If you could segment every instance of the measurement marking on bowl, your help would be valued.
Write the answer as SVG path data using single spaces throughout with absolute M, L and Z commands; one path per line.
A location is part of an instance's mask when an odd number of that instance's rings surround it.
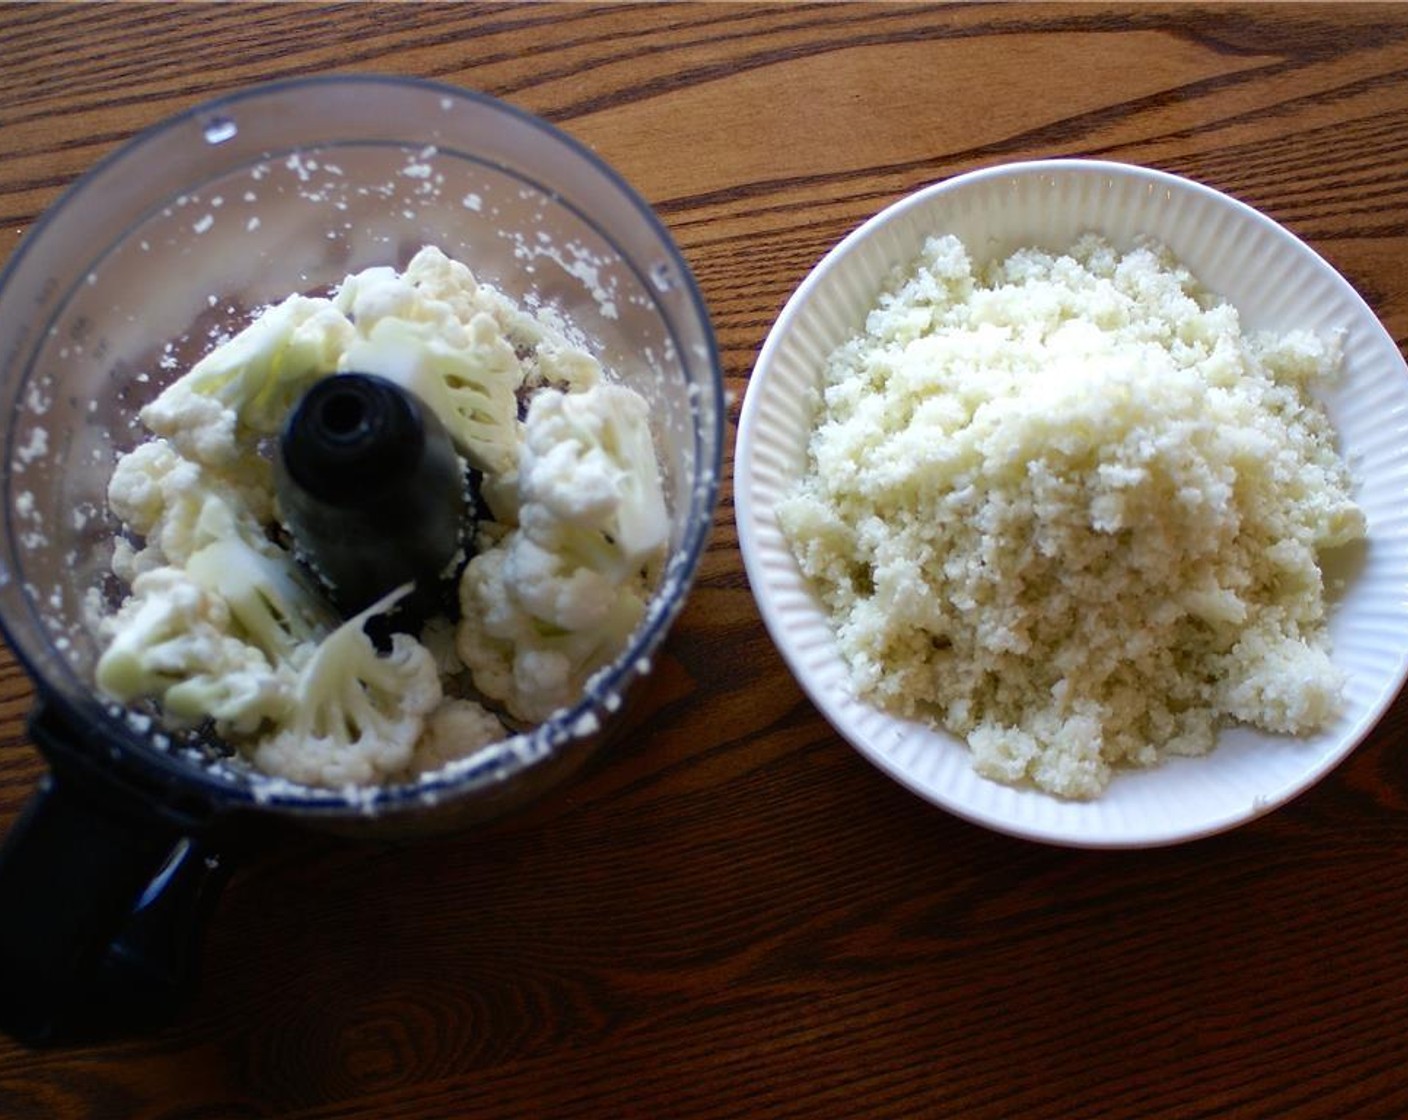
M 227 117 L 219 116 L 207 120 L 203 127 L 203 137 L 208 144 L 215 145 L 224 143 L 235 137 L 238 132 L 238 127 L 233 119 Z
M 678 280 L 671 266 L 667 262 L 661 261 L 652 265 L 649 271 L 650 278 L 656 289 L 662 293 L 670 292 L 677 287 Z

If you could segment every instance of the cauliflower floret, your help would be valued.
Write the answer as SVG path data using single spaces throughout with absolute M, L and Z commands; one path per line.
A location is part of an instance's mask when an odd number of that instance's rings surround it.
M 432 247 L 417 252 L 403 274 L 388 268 L 371 268 L 344 280 L 334 304 L 354 322 L 356 334 L 341 357 L 339 369 L 379 375 L 413 392 L 437 415 L 471 465 L 493 475 L 512 470 L 518 443 L 517 392 L 524 382 L 524 369 L 494 313 L 497 306 L 488 289 L 481 289 L 467 267 Z
M 335 615 L 287 553 L 271 545 L 262 550 L 233 533 L 211 541 L 188 559 L 185 572 L 197 583 L 222 597 L 243 638 L 262 652 L 271 663 L 286 663 L 296 667 L 307 659 L 316 643 L 337 625 Z
M 452 342 L 459 344 L 464 340 L 456 328 L 467 324 L 475 314 L 489 308 L 488 290 L 482 289 L 467 266 L 448 257 L 436 247 L 424 247 L 413 256 L 402 273 L 389 266 L 372 267 L 346 277 L 334 297 L 334 306 L 353 321 L 361 335 L 366 336 L 377 323 L 387 317 L 438 325 Z
M 544 333 L 537 341 L 533 351 L 535 381 L 547 385 L 561 385 L 575 391 L 589 389 L 602 380 L 602 370 L 599 362 L 587 352 Z
M 468 323 L 478 311 L 483 310 L 482 290 L 468 266 L 449 257 L 437 247 L 427 246 L 418 251 L 408 264 L 404 273 L 405 280 L 412 285 L 422 300 L 440 303 L 448 307 L 462 323 Z
M 141 420 L 150 430 L 170 440 L 183 455 L 206 465 L 229 467 L 249 462 L 256 436 L 276 433 L 297 399 L 313 381 L 334 371 L 339 357 L 355 333 L 351 323 L 326 299 L 294 295 L 262 313 L 235 337 L 208 354 L 141 411 Z
M 170 716 L 189 723 L 212 717 L 221 729 L 249 733 L 266 720 L 281 720 L 289 710 L 294 676 L 284 665 L 272 663 L 256 648 L 237 637 L 226 601 L 177 568 L 163 567 L 142 573 L 134 581 L 131 595 L 117 614 L 105 621 L 104 628 L 113 638 L 96 665 L 96 683 L 104 693 L 124 703 L 145 696 L 157 696 Z
M 352 322 L 358 335 L 365 337 L 377 323 L 386 318 L 399 318 L 409 320 L 453 320 L 447 308 L 427 304 L 420 299 L 413 285 L 391 266 L 375 266 L 345 277 L 334 297 L 334 307 Z
M 643 398 L 626 387 L 602 383 L 577 394 L 542 389 L 529 407 L 517 479 L 518 525 L 470 561 L 460 583 L 462 615 L 457 648 L 478 689 L 521 720 L 540 721 L 577 700 L 591 675 L 619 655 L 644 615 L 650 579 L 667 543 L 669 524 Z
M 166 564 L 182 565 L 195 551 L 224 530 L 223 521 L 230 518 L 242 534 L 257 538 L 263 535 L 262 525 L 272 519 L 272 483 L 267 468 L 233 476 L 182 457 L 168 441 L 155 438 L 119 458 L 108 486 L 109 507 L 129 530 L 145 538 L 142 549 L 115 553 L 115 574 L 130 582 L 138 573 Z
M 569 528 L 558 524 L 560 540 L 553 542 L 550 524 L 539 527 L 540 538 L 549 546 L 545 547 L 526 531 L 521 532 L 505 547 L 504 580 L 512 586 L 518 603 L 532 616 L 553 629 L 565 631 L 588 630 L 600 625 L 610 613 L 612 601 L 621 588 L 616 572 L 615 558 L 608 556 L 601 569 L 587 566 Z M 587 560 L 597 558 L 588 553 Z
M 470 560 L 461 577 L 459 589 L 461 621 L 456 633 L 456 652 L 459 659 L 471 673 L 476 688 L 488 698 L 504 701 L 515 694 L 513 663 L 515 642 L 529 640 L 525 631 L 532 621 L 518 604 L 503 571 L 509 556 L 507 547 L 496 547 L 479 553 Z M 532 718 L 513 711 L 520 719 Z
M 442 691 L 434 659 L 427 650 L 407 634 L 394 634 L 389 652 L 380 653 L 363 629 L 369 619 L 390 609 L 412 589 L 409 583 L 350 619 L 322 641 L 297 676 L 291 713 L 278 729 L 257 742 L 253 750 L 254 763 L 265 772 L 310 785 L 333 787 L 376 782 L 405 771 L 424 726 L 425 717 L 441 703 Z
M 411 775 L 425 774 L 470 755 L 486 746 L 502 741 L 507 734 L 503 725 L 493 713 L 476 702 L 458 698 L 444 698 L 427 719 L 421 737 L 416 744 L 409 768 Z
M 669 522 L 648 421 L 648 407 L 643 397 L 625 386 L 603 383 L 574 394 L 545 389 L 534 397 L 526 418 L 524 451 L 520 461 L 521 524 L 562 527 L 604 539 L 626 569 L 635 569 L 661 554 L 668 538 Z M 556 527 L 539 532 L 552 546 L 561 543 Z M 528 509 L 539 506 L 548 516 L 535 519 Z
M 497 473 L 511 470 L 518 451 L 517 392 L 522 382 L 523 369 L 492 317 L 480 312 L 470 320 L 461 343 L 452 342 L 438 324 L 395 317 L 381 318 L 366 335 L 353 342 L 342 357 L 341 368 L 382 376 L 417 395 L 439 418 L 466 459 L 483 471 Z
M 462 619 L 457 638 L 457 649 L 481 694 L 503 703 L 512 716 L 528 722 L 541 721 L 580 698 L 587 678 L 619 655 L 646 610 L 643 596 L 632 586 L 593 581 L 597 594 L 590 602 L 575 600 L 572 596 L 588 583 L 572 583 L 579 569 L 534 572 L 535 587 L 526 601 L 514 576 L 525 537 L 515 530 L 501 547 L 477 555 L 467 567 L 461 582 Z M 532 606 L 548 599 L 589 624 L 569 630 L 534 614 Z M 555 593 L 550 589 L 555 578 L 563 583 Z
M 157 541 L 120 565 L 133 571 L 130 597 L 103 628 L 112 639 L 98 663 L 96 678 L 100 689 L 124 703 L 142 695 L 159 697 L 166 712 L 186 723 L 212 717 L 223 734 L 251 734 L 267 721 L 277 722 L 286 715 L 296 669 L 310 658 L 317 642 L 335 626 L 335 618 L 286 553 L 264 537 L 259 523 L 215 493 L 195 483 L 175 489 L 175 498 L 167 502 L 160 485 L 139 487 L 133 475 L 116 504 L 135 526 L 145 527 Z M 177 465 L 160 476 L 165 483 L 188 474 L 198 481 L 203 469 L 177 457 Z M 172 563 L 151 566 L 163 555 Z

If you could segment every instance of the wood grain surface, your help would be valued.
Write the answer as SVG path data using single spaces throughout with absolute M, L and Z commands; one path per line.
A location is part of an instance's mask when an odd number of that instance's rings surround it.
M 639 734 L 600 757 L 566 788 L 511 821 L 414 845 L 374 846 L 292 834 L 237 875 L 215 916 L 199 997 L 180 1024 L 141 1038 L 37 1053 L 0 1039 L 0 1116 L 22 1118 L 745 1117 L 1400 1117 L 1408 1114 L 1408 793 L 1404 702 L 1340 769 L 1289 807 L 1224 836 L 1164 850 L 1102 854 L 1040 846 L 989 833 L 930 807 L 879 774 L 833 734 L 795 685 L 765 634 L 743 575 L 727 486 L 697 587 L 653 677 Z M 1261 208 L 1310 242 L 1357 286 L 1401 345 L 1408 330 L 1408 7 L 1341 5 L 547 5 L 0 6 L 0 256 L 7 256 L 71 180 L 137 130 L 201 100 L 262 79 L 341 70 L 426 76 L 483 90 L 545 117 L 593 147 L 655 205 L 695 271 L 715 320 L 736 416 L 757 351 L 782 303 L 816 260 L 850 228 L 909 190 L 961 171 L 1015 158 L 1084 155 L 1141 163 L 1195 177 Z M 0 830 L 10 824 L 43 769 L 23 733 L 30 685 L 9 657 L 0 662 Z

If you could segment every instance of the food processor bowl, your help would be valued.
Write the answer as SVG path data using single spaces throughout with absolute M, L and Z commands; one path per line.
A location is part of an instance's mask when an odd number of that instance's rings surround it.
M 622 706 L 683 604 L 709 531 L 717 498 L 725 409 L 719 360 L 705 305 L 683 258 L 647 204 L 592 152 L 548 124 L 493 98 L 442 84 L 369 75 L 290 80 L 241 91 L 181 114 L 134 138 L 79 180 L 24 238 L 0 280 L 0 407 L 8 421 L 0 441 L 4 517 L 0 537 L 0 625 L 39 693 L 30 733 L 52 769 L 0 856 L 0 1025 L 34 1042 L 80 1033 L 108 1005 L 105 1021 L 130 1015 L 135 974 L 146 975 L 140 1004 L 157 1007 L 151 976 L 174 997 L 186 981 L 189 938 L 168 927 L 199 922 L 239 833 L 268 814 L 368 836 L 461 826 L 519 807 L 573 771 L 618 723 Z M 668 562 L 644 621 L 619 659 L 594 677 L 577 703 L 539 727 L 412 783 L 324 791 L 266 777 L 227 753 L 169 735 L 153 712 L 116 705 L 95 693 L 96 619 L 122 596 L 110 569 L 117 524 L 105 504 L 114 459 L 143 439 L 139 409 L 220 340 L 290 293 L 321 294 L 368 265 L 402 266 L 423 246 L 435 245 L 529 310 L 544 313 L 648 401 L 672 524 Z

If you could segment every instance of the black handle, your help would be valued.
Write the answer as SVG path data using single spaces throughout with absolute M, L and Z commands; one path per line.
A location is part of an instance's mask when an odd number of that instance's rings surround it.
M 226 862 L 210 850 L 202 829 L 111 769 L 98 766 L 55 744 L 52 721 L 37 716 L 30 729 L 52 766 L 0 851 L 0 1028 L 30 1046 L 70 1042 L 159 1025 L 181 1006 L 191 988 L 203 925 L 229 873 Z

